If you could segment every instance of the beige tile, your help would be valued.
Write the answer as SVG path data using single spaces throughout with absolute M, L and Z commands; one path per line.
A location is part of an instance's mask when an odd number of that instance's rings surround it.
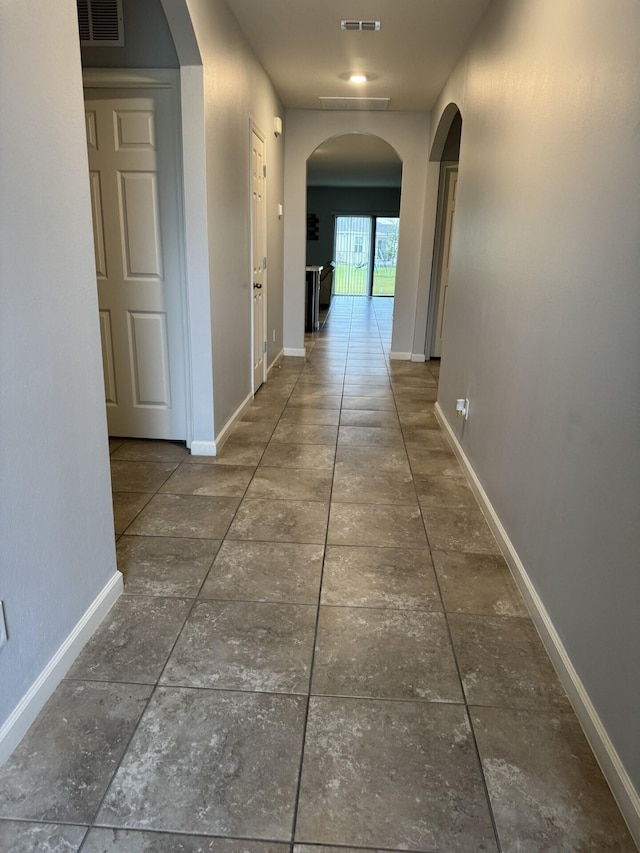
M 404 448 L 404 442 L 401 430 L 381 427 L 349 426 L 341 426 L 339 430 L 338 441 L 339 445 L 390 447 L 400 447 Z
M 335 445 L 295 444 L 290 444 L 272 441 L 268 446 L 261 460 L 261 466 L 272 467 L 318 469 L 332 470 L 335 454 Z
M 466 698 L 469 704 L 521 709 L 553 710 L 569 708 L 568 700 L 532 622 L 528 619 L 508 616 L 492 617 L 450 613 L 448 619 Z
M 333 475 L 331 470 L 304 468 L 280 468 L 261 465 L 258 469 L 247 491 L 247 498 L 261 498 L 299 500 L 326 501 L 330 500 Z
M 375 546 L 405 548 L 426 548 L 427 542 L 420 512 L 411 506 L 373 505 L 332 503 L 328 533 L 328 544 L 337 545 Z
M 114 518 L 114 528 L 117 535 L 124 533 L 132 522 L 151 499 L 153 495 L 150 493 L 139 494 L 127 492 L 117 492 L 112 495 Z
M 446 611 L 485 615 L 508 616 L 528 616 L 527 610 L 506 563 L 501 556 L 466 553 L 433 551 L 433 559 Z
M 155 495 L 129 528 L 128 533 L 132 535 L 140 535 L 219 539 L 223 538 L 241 500 L 233 497 L 217 497 L 194 495 Z
M 284 602 L 302 604 L 317 604 L 318 600 L 324 550 L 322 545 L 270 542 L 234 541 L 227 539 L 223 544 L 209 573 L 200 593 L 201 598 Z
M 412 609 L 443 610 L 429 551 L 383 547 L 328 546 L 325 558 L 322 588 L 322 604 L 334 605 Z
M 338 427 L 332 425 L 293 423 L 284 423 L 280 422 L 274 432 L 272 438 L 272 442 L 278 442 L 296 444 L 331 445 L 336 443 L 338 432 Z
M 326 502 L 255 499 L 245 498 L 242 503 L 229 530 L 228 539 L 234 539 L 273 542 L 293 542 L 315 544 L 325 544 L 329 504 Z
M 491 554 L 500 554 L 499 548 L 480 510 L 456 507 L 436 508 L 423 508 L 424 521 L 432 550 L 455 551 Z
M 169 477 L 178 466 L 178 462 L 157 462 L 114 460 L 112 456 L 111 467 L 112 492 L 155 493 Z

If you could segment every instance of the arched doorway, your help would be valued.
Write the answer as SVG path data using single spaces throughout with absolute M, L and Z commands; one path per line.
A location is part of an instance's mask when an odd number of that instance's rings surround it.
M 462 124 L 462 116 L 456 104 L 449 104 L 443 114 L 434 138 L 430 159 L 440 163 L 439 184 L 429 304 L 425 354 L 427 359 L 440 357 L 444 341 L 450 257 L 453 240 Z
M 304 356 L 305 286 L 304 273 L 306 254 L 307 161 L 320 145 L 334 137 L 354 133 L 369 134 L 385 141 L 394 149 L 402 163 L 402 183 L 397 271 L 390 359 L 407 359 L 412 358 L 416 323 L 416 304 L 419 294 L 421 252 L 423 235 L 421 225 L 424 214 L 427 163 L 424 153 L 429 144 L 429 128 L 427 115 L 397 113 L 308 110 L 292 110 L 287 117 L 287 143 L 285 151 L 284 289 L 284 355 Z M 421 360 L 424 359 L 424 319 L 420 348 Z
M 346 133 L 331 138 L 319 145 L 307 160 L 307 234 L 306 257 L 307 265 L 323 265 L 320 307 L 328 307 L 332 293 L 340 295 L 393 297 L 395 292 L 402 172 L 402 161 L 392 146 L 376 135 L 361 133 Z M 334 270 L 327 276 L 326 270 Z

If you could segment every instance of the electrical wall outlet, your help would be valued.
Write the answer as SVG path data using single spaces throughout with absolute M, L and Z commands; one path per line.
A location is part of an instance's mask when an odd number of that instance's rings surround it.
M 4 614 L 4 609 L 2 600 L 0 601 L 0 648 L 6 644 L 8 640 L 6 625 Z

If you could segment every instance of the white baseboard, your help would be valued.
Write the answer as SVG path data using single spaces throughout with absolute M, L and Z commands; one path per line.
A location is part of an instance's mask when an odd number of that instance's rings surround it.
M 252 403 L 254 396 L 251 392 L 244 400 L 228 420 L 222 430 L 217 434 L 215 443 L 218 452 L 221 450 L 224 444 L 229 437 L 235 425 L 242 417 L 247 408 Z
M 123 580 L 121 572 L 117 571 L 89 607 L 0 729 L 0 766 L 6 761 L 19 743 L 69 669 L 80 652 L 123 591 Z
M 278 354 L 273 360 L 269 366 L 267 372 L 267 379 L 271 372 L 277 365 L 282 358 L 284 354 L 284 350 L 280 350 Z
M 198 456 L 217 456 L 217 446 L 215 441 L 193 441 L 190 448 L 191 455 Z
M 435 414 L 463 470 L 509 566 L 548 654 L 565 689 L 589 743 L 616 800 L 623 816 L 636 843 L 640 847 L 640 796 L 626 770 L 571 660 L 544 604 L 537 592 L 519 556 L 453 430 L 444 415 L 439 403 L 435 403 Z
M 306 348 L 298 349 L 294 348 L 290 348 L 284 347 L 283 352 L 284 356 L 302 357 L 306 357 Z
M 389 356 L 389 360 L 396 360 L 407 361 L 411 360 L 411 352 L 398 352 L 390 351 Z
M 427 360 L 424 353 L 412 353 L 410 358 L 411 362 L 418 363 L 423 363 Z

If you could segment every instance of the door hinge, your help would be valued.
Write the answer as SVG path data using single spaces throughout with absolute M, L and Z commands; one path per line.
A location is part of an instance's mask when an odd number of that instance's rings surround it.
M 266 255 L 263 259 L 262 266 L 263 270 L 266 270 L 267 268 L 267 262 Z
M 267 351 L 267 344 L 266 339 L 263 343 L 263 352 L 266 353 Z
M 263 177 L 266 178 L 267 174 L 267 169 L 266 165 L 263 165 Z

